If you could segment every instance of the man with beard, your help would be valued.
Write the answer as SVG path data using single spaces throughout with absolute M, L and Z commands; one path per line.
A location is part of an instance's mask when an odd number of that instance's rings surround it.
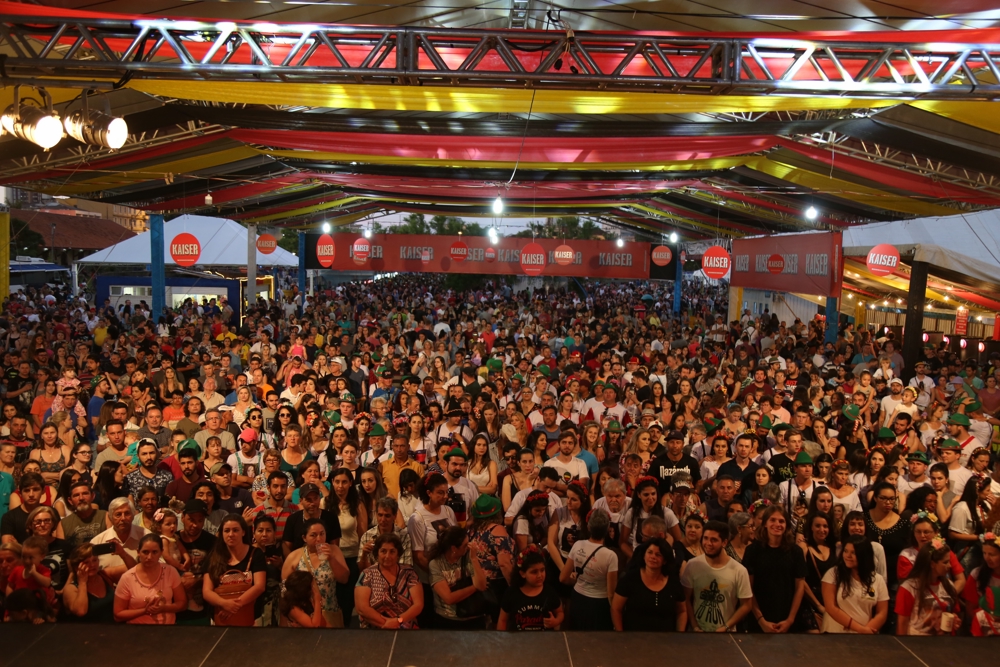
M 688 561 L 680 578 L 680 582 L 685 592 L 688 621 L 695 632 L 734 632 L 738 623 L 751 612 L 753 595 L 747 570 L 728 555 L 725 550 L 729 534 L 728 524 L 720 521 L 708 521 L 703 529 L 702 544 L 703 554 Z
M 68 504 L 73 508 L 72 512 L 62 519 L 55 533 L 55 537 L 64 539 L 69 543 L 71 549 L 88 542 L 106 529 L 106 511 L 95 508 L 93 504 L 93 493 L 88 482 L 81 480 L 71 486 Z
M 151 439 L 142 439 L 137 445 L 136 452 L 139 459 L 139 467 L 125 477 L 123 488 L 128 491 L 129 498 L 135 503 L 139 497 L 139 490 L 145 487 L 151 487 L 156 491 L 158 496 L 163 496 L 169 483 L 174 479 L 171 471 L 158 467 L 159 455 L 159 449 L 156 442 Z

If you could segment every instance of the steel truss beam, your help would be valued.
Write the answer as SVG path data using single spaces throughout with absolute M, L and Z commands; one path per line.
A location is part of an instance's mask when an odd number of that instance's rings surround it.
M 466 86 L 584 90 L 618 90 L 704 94 L 842 96 L 898 99 L 929 98 L 986 100 L 1000 98 L 1000 44 L 917 43 L 863 43 L 777 39 L 689 37 L 649 34 L 617 34 L 514 30 L 479 30 L 414 27 L 364 27 L 341 25 L 282 25 L 253 23 L 34 16 L 0 16 L 0 74 L 9 82 L 56 80 L 94 87 L 94 81 L 127 77 L 191 80 Z

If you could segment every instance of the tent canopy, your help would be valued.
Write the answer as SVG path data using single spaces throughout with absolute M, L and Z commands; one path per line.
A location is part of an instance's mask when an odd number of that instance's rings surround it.
M 985 210 L 954 216 L 925 218 L 872 224 L 845 229 L 843 233 L 844 256 L 864 257 L 874 246 L 884 243 L 891 244 L 904 256 L 913 255 L 912 260 L 930 263 L 932 273 L 960 275 L 974 281 L 996 285 L 1000 274 L 1000 213 L 996 210 Z
M 196 265 L 207 266 L 247 266 L 247 228 L 233 220 L 195 215 L 183 215 L 164 223 L 164 252 L 166 265 L 178 266 L 171 256 L 170 243 L 178 234 L 187 233 L 193 235 L 201 245 L 201 252 Z M 145 265 L 151 263 L 151 232 L 146 232 L 78 260 L 82 264 L 138 264 Z M 279 247 L 270 254 L 264 254 L 257 250 L 256 262 L 258 266 L 298 267 L 297 256 Z

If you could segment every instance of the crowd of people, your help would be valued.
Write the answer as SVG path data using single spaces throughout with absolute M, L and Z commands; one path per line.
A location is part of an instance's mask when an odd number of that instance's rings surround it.
M 467 290 L 449 289 L 439 276 L 398 275 L 377 281 L 350 283 L 299 300 L 257 301 L 242 320 L 225 301 L 187 302 L 154 318 L 146 304 L 92 304 L 44 289 L 5 300 L 0 328 L 5 347 L 0 376 L 0 594 L 4 621 L 404 629 L 584 630 L 947 635 L 993 635 L 1000 622 L 1000 485 L 996 457 L 1000 354 L 981 361 L 932 344 L 910 370 L 892 334 L 847 324 L 828 337 L 823 320 L 784 322 L 767 312 L 727 322 L 728 288 L 702 282 L 685 283 L 681 314 L 674 316 L 670 283 L 596 282 L 518 292 L 500 280 Z

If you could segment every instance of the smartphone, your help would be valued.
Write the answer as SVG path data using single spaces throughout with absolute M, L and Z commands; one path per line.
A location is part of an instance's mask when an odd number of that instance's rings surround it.
M 107 555 L 111 555 L 115 553 L 115 543 L 105 543 L 103 544 L 95 544 L 92 549 L 93 555 L 98 556 Z

